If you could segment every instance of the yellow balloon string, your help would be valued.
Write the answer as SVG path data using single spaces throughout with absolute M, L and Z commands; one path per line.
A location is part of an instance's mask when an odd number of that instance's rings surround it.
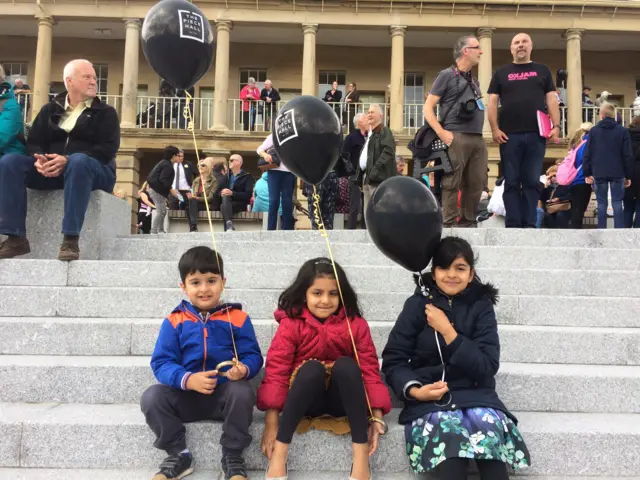
M 187 128 L 192 134 L 194 147 L 197 160 L 197 164 L 199 167 L 200 160 L 193 120 L 190 105 L 193 98 L 186 89 L 185 91 L 187 102 L 183 110 L 183 115 L 187 122 Z M 216 260 L 218 265 L 218 269 L 222 272 L 213 226 L 206 190 L 204 178 L 200 172 L 200 181 L 202 188 L 202 193 L 204 200 L 209 226 L 213 247 L 216 254 Z M 228 307 L 226 310 L 233 349 L 234 357 L 233 361 L 234 365 L 238 364 L 239 360 L 233 332 L 231 319 Z
M 360 369 L 362 375 L 362 370 L 358 353 L 349 318 L 347 311 L 340 282 L 328 234 L 321 216 L 320 205 L 320 197 L 317 192 L 315 184 L 313 187 L 313 193 L 314 217 L 317 228 L 321 236 L 325 238 L 328 252 L 331 262 L 340 298 L 350 337 L 354 353 L 355 359 Z M 370 416 L 369 420 L 374 421 L 374 416 L 369 397 L 366 390 L 366 386 L 364 389 L 365 397 Z M 364 375 L 363 377 L 363 387 L 364 385 Z

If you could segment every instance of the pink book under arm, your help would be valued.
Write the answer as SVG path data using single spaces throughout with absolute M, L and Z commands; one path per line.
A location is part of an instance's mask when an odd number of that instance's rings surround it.
M 539 130 L 539 134 L 544 138 L 549 138 L 549 136 L 553 126 L 549 115 L 539 110 L 537 112 L 537 118 Z

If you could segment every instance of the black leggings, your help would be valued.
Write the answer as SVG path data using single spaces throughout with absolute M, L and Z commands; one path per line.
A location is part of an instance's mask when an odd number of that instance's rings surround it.
M 300 367 L 288 394 L 281 417 L 277 437 L 278 441 L 285 444 L 290 444 L 294 433 L 303 417 L 317 417 L 323 415 L 329 415 L 335 417 L 342 417 L 346 415 L 349 421 L 353 443 L 364 444 L 368 443 L 368 419 L 364 386 L 361 372 L 355 360 L 349 357 L 340 357 L 333 366 L 328 388 L 325 388 L 326 373 L 324 365 L 315 360 L 308 361 Z
M 441 463 L 438 467 L 439 478 L 443 480 L 466 480 L 469 462 L 469 459 L 459 458 L 450 458 Z M 506 464 L 500 461 L 494 460 L 476 460 L 481 480 L 509 480 Z
M 577 184 L 570 188 L 571 209 L 570 211 L 571 219 L 570 223 L 572 229 L 583 229 L 583 224 L 584 216 L 591 198 L 592 190 L 591 185 L 587 184 Z

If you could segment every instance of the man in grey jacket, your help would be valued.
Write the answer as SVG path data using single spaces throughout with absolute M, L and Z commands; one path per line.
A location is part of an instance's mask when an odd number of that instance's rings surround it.
M 366 210 L 373 194 L 378 185 L 388 178 L 397 175 L 395 156 L 395 140 L 390 129 L 382 124 L 383 114 L 381 107 L 376 104 L 371 104 L 367 114 L 368 125 L 369 124 L 367 136 L 359 160 L 359 170 L 363 173 L 364 213 L 366 216 Z

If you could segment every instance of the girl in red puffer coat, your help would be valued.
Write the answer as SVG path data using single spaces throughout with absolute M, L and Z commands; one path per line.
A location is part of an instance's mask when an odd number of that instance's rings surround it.
M 267 354 L 265 376 L 258 392 L 257 407 L 266 412 L 266 422 L 261 445 L 263 454 L 270 460 L 266 480 L 286 480 L 288 450 L 295 430 L 302 433 L 313 427 L 341 434 L 351 432 L 353 453 L 351 480 L 371 480 L 368 457 L 377 449 L 379 436 L 384 434 L 388 428 L 382 418 L 391 408 L 390 394 L 380 375 L 378 358 L 367 322 L 361 316 L 356 294 L 340 265 L 335 265 L 345 304 L 341 304 L 340 297 L 332 263 L 328 258 L 315 258 L 303 264 L 293 284 L 281 294 L 275 318 L 279 325 Z

